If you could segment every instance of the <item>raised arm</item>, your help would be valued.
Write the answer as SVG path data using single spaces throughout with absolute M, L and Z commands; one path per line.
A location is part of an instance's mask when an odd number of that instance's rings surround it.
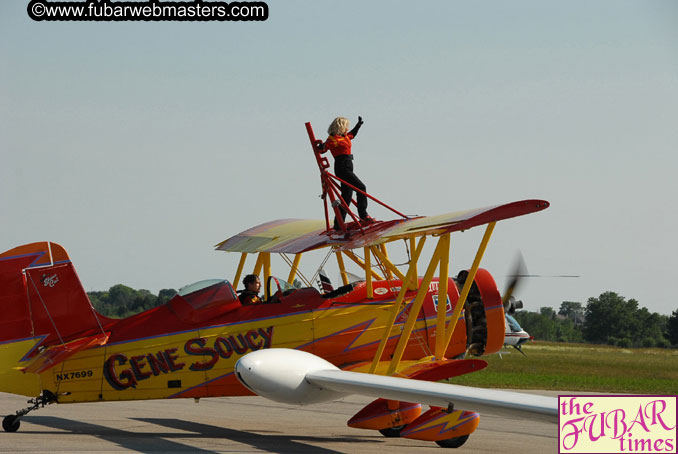
M 359 115 L 357 124 L 354 127 L 354 128 L 348 133 L 353 135 L 353 137 L 357 136 L 357 134 L 359 130 L 363 123 L 362 117 L 360 116 Z

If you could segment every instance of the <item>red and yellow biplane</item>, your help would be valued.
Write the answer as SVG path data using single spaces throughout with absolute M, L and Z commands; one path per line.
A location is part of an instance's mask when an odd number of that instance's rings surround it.
M 0 254 L 0 391 L 32 397 L 30 406 L 4 418 L 2 427 L 9 432 L 18 430 L 22 416 L 46 404 L 176 398 L 194 398 L 259 394 L 277 401 L 304 404 L 333 400 L 350 393 L 378 397 L 347 422 L 352 427 L 379 430 L 385 435 L 435 441 L 442 446 L 459 447 L 478 426 L 478 413 L 455 408 L 453 403 L 476 402 L 549 415 L 556 415 L 556 399 L 523 394 L 461 387 L 438 381 L 483 369 L 488 364 L 479 357 L 500 351 L 504 343 L 505 325 L 503 299 L 491 274 L 479 266 L 496 222 L 542 210 L 549 206 L 544 200 L 528 200 L 430 217 L 406 218 L 361 225 L 358 219 L 341 225 L 341 230 L 329 229 L 329 208 L 350 210 L 351 201 L 340 200 L 337 179 L 328 172 L 309 124 L 307 130 L 320 167 L 326 220 L 281 219 L 251 228 L 218 244 L 215 249 L 242 254 L 233 282 L 237 286 L 250 255 L 257 256 L 252 273 L 264 276 L 266 298 L 276 303 L 242 306 L 234 287 L 227 279 L 201 281 L 183 288 L 166 304 L 124 319 L 110 319 L 97 313 L 88 299 L 66 250 L 54 242 L 25 244 Z M 323 293 L 312 287 L 293 288 L 304 253 L 324 248 L 335 257 L 344 285 Z M 487 226 L 472 266 L 455 278 L 449 276 L 450 234 L 482 225 Z M 389 261 L 388 246 L 405 243 L 410 255 L 405 270 Z M 286 279 L 273 276 L 271 254 L 279 254 L 289 265 Z M 436 241 L 435 250 L 427 263 L 421 258 L 425 242 Z M 362 270 L 361 280 L 350 283 L 347 262 Z

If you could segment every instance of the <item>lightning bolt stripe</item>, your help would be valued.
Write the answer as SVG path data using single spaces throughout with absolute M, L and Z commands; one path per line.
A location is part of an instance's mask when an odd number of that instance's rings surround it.
M 442 435 L 455 430 L 471 421 L 478 419 L 479 415 L 474 412 L 463 411 L 457 416 L 449 420 L 440 421 L 441 418 L 446 418 L 452 416 L 451 414 L 440 413 L 437 417 L 431 420 L 424 421 L 423 423 L 407 428 L 406 430 L 407 435 L 411 435 L 417 433 L 425 431 L 433 431 L 438 428 L 438 435 Z
M 41 251 L 39 252 L 35 252 L 6 257 L 0 257 L 0 261 L 13 260 L 28 257 L 35 256 L 35 258 L 25 269 L 57 265 L 60 264 L 71 263 L 71 260 L 63 260 L 41 264 L 35 263 L 41 260 L 44 255 L 48 253 L 45 251 Z

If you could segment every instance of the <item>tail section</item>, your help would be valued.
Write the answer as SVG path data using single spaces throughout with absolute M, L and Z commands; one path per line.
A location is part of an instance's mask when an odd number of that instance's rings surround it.
M 15 387 L 24 388 L 16 374 L 23 370 L 47 348 L 60 346 L 62 348 L 75 340 L 87 337 L 105 335 L 103 326 L 112 321 L 96 313 L 90 302 L 67 253 L 61 245 L 49 242 L 39 242 L 20 246 L 0 254 L 0 341 L 0 391 L 16 392 Z M 24 375 L 23 381 L 33 381 Z
M 17 247 L 0 255 L 0 311 L 3 315 L 0 325 L 0 342 L 41 336 L 45 337 L 43 345 L 61 344 L 72 339 L 103 331 L 102 326 L 109 320 L 95 312 L 78 277 L 67 253 L 59 244 L 48 242 L 40 242 Z

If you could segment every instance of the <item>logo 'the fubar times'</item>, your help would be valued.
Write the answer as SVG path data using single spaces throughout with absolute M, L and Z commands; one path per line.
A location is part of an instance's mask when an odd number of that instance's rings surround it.
M 677 432 L 676 425 L 678 404 L 678 396 L 604 395 L 559 395 L 559 453 L 597 454 L 640 453 L 677 453 Z

